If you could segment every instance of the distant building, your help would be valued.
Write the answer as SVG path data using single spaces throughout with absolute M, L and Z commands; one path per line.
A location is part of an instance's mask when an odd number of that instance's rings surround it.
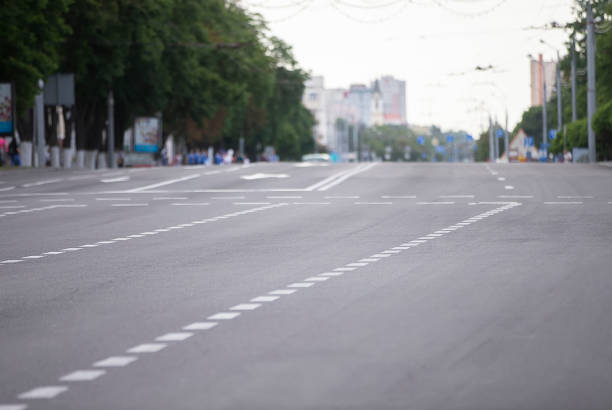
M 393 125 L 407 125 L 406 104 L 406 82 L 402 80 L 398 80 L 391 76 L 382 76 L 379 82 L 379 85 L 383 100 L 383 118 L 384 124 Z
M 532 59 L 530 61 L 530 77 L 531 81 L 530 85 L 531 91 L 531 106 L 538 106 L 543 105 L 543 81 L 546 80 L 546 101 L 549 101 L 556 86 L 556 63 L 552 61 L 543 61 L 541 53 L 538 60 Z
M 363 84 L 353 84 L 347 89 L 325 89 L 323 76 L 313 76 L 305 85 L 303 100 L 303 105 L 312 112 L 317 122 L 316 129 L 316 137 L 318 142 L 339 153 L 348 152 L 349 140 L 348 130 L 349 126 L 368 127 L 385 124 L 398 125 L 406 125 L 405 82 L 389 76 L 385 76 L 372 82 L 370 86 Z

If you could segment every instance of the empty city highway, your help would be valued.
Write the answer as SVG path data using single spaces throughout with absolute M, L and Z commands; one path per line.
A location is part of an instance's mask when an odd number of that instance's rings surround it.
M 150 168 L 91 171 L 9 170 L 0 173 L 0 409 L 106 410 L 111 409 L 361 409 L 611 409 L 612 397 L 612 168 L 599 165 L 545 164 L 414 164 L 388 163 L 332 164 L 259 163 L 248 166 Z

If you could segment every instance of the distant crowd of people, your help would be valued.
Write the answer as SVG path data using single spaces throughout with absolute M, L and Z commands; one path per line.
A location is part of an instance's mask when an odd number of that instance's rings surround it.
M 209 158 L 208 152 L 203 150 L 192 150 L 185 154 L 176 154 L 171 162 L 168 156 L 168 152 L 164 147 L 160 153 L 161 165 L 220 165 L 236 163 L 241 163 L 246 164 L 250 163 L 250 159 L 245 155 L 239 153 L 235 153 L 234 149 L 224 150 L 222 149 L 216 152 Z

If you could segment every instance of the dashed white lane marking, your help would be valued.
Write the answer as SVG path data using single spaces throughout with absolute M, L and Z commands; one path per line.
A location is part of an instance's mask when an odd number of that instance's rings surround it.
M 93 364 L 94 367 L 123 367 L 128 365 L 132 363 L 137 360 L 137 357 L 131 356 L 113 356 L 94 363 Z
M 397 250 L 384 250 L 386 251 L 382 251 L 381 254 L 394 254 L 401 253 L 401 251 Z
M 275 290 L 268 293 L 271 295 L 290 295 L 298 291 L 294 289 L 277 289 L 279 290 Z
M 293 205 L 329 205 L 332 203 L 328 202 L 293 202 Z
M 96 201 L 129 201 L 132 199 L 128 197 L 98 197 L 100 198 L 95 198 Z
M 568 195 L 561 195 L 556 197 L 559 199 L 592 199 L 595 197 L 591 196 L 582 196 L 576 195 L 572 196 Z
M 196 178 L 200 177 L 200 174 L 192 174 L 183 177 L 169 180 L 157 183 L 125 191 L 126 192 L 139 192 L 151 190 L 159 187 L 164 186 L 175 183 L 182 182 Z
M 15 186 L 10 186 L 6 187 L 0 188 L 0 192 L 2 192 L 11 190 L 15 189 Z
M 268 202 L 233 202 L 233 205 L 269 205 L 272 203 Z
M 303 280 L 306 282 L 321 282 L 325 281 L 329 279 L 329 277 L 313 276 L 314 277 L 310 277 Z
M 213 196 L 212 199 L 219 200 L 226 200 L 233 199 L 231 200 L 245 199 L 245 196 Z
M 341 276 L 345 274 L 345 272 L 327 272 L 319 274 L 319 276 L 328 277 L 334 277 Z
M 381 253 L 372 255 L 371 254 L 371 258 L 384 258 L 392 256 L 389 254 L 382 254 Z
M 96 379 L 105 374 L 107 372 L 104 370 L 78 370 L 66 375 L 61 377 L 59 381 L 91 381 Z
M 349 272 L 357 269 L 354 267 L 340 267 L 338 268 L 332 269 L 335 271 Z
M 72 202 L 76 200 L 73 198 L 49 198 L 47 199 L 40 199 L 41 202 Z
M 414 195 L 382 195 L 381 198 L 384 199 L 416 199 L 416 196 Z
M 0 206 L 0 209 L 18 209 L 25 208 L 25 205 L 3 205 L 5 206 Z
M 306 288 L 310 287 L 314 285 L 314 283 L 298 282 L 288 285 L 287 287 L 292 288 Z
M 19 202 L 15 199 L 10 199 L 12 200 L 0 200 L 0 203 L 14 203 Z
M 120 176 L 122 177 L 111 178 L 101 179 L 100 182 L 105 183 L 126 182 L 125 181 L 130 181 L 130 177 L 128 176 Z
M 266 196 L 267 199 L 301 199 L 304 197 L 298 195 L 292 196 L 289 195 L 285 196 L 279 195 L 281 196 Z
M 450 199 L 454 198 L 458 199 L 465 198 L 473 198 L 476 196 L 472 194 L 464 194 L 462 195 L 440 195 L 439 198 L 446 198 Z
M 354 202 L 355 205 L 391 205 L 394 203 L 390 202 Z
M 10 211 L 0 214 L 0 217 L 5 217 L 5 216 L 22 214 L 27 213 L 37 212 L 47 210 L 63 208 L 71 208 L 88 207 L 84 204 L 67 204 L 65 205 L 59 204 L 57 205 L 51 205 L 42 207 L 34 208 L 22 209 L 15 211 Z
M 343 195 L 340 195 L 336 196 L 324 196 L 324 199 L 357 199 L 361 197 L 359 196 L 353 195 L 349 195 L 341 196 Z
M 258 303 L 265 302 L 272 302 L 277 300 L 281 297 L 279 296 L 259 296 L 250 300 L 250 302 Z
M 534 196 L 532 195 L 498 195 L 497 198 L 504 199 L 527 199 L 534 198 Z
M 140 353 L 155 353 L 160 351 L 166 347 L 167 347 L 167 344 L 163 343 L 146 343 L 148 344 L 143 344 L 135 346 L 127 350 L 127 353 L 133 353 L 131 354 Z
M 171 205 L 176 206 L 207 206 L 211 204 L 209 203 L 201 202 L 193 203 L 180 203 L 176 202 L 171 204 Z
M 0 404 L 0 410 L 23 410 L 27 409 L 27 405 L 19 404 Z
M 515 188 L 511 185 L 505 185 L 504 189 L 508 190 L 512 190 Z
M 0 262 L 0 263 L 5 264 L 12 264 L 16 263 L 23 262 L 23 260 L 19 260 L 12 259 L 8 260 L 5 260 Z
M 22 187 L 26 188 L 44 185 L 52 183 L 55 183 L 63 181 L 63 179 L 59 178 L 55 179 L 52 179 L 34 182 L 33 183 L 23 184 Z
M 181 329 L 186 330 L 191 330 L 189 331 L 198 330 L 208 330 L 213 328 L 219 324 L 216 322 L 195 322 L 184 327 Z
M 168 333 L 158 337 L 154 340 L 161 342 L 164 342 L 183 341 L 192 336 L 193 336 L 193 333 L 189 332 L 176 332 L 174 333 Z
M 350 263 L 345 266 L 352 267 L 361 267 L 366 266 L 369 264 L 366 262 L 353 262 L 355 263 Z
M 564 201 L 566 202 L 557 201 L 555 202 L 553 201 L 549 202 L 544 202 L 545 205 L 580 205 L 584 203 L 580 201 Z
M 452 205 L 456 203 L 452 201 L 436 201 L 434 202 L 417 202 L 417 205 Z
M 506 180 L 506 178 L 504 177 L 498 177 L 497 179 L 498 181 L 502 181 L 502 182 Z
M 117 203 L 115 204 L 111 204 L 111 206 L 116 207 L 144 207 L 150 205 L 147 203 Z
M 70 247 L 72 248 L 66 248 L 62 249 L 62 251 L 67 252 L 71 252 L 80 250 L 83 248 L 77 247 L 79 248 L 75 247 Z
M 24 259 L 39 259 L 44 257 L 44 255 L 29 255 L 31 256 L 26 256 L 22 258 Z
M 164 200 L 186 200 L 190 198 L 186 197 L 153 197 L 152 200 L 157 200 L 155 201 Z
M 244 303 L 246 304 L 242 304 L 236 305 L 230 308 L 230 310 L 235 311 L 247 311 L 254 310 L 262 306 L 260 305 L 262 304 L 254 303 Z
M 378 258 L 365 258 L 361 259 L 357 262 L 368 262 L 366 263 L 376 262 L 380 259 Z
M 215 314 L 208 317 L 207 320 L 230 320 L 235 318 L 239 316 L 241 312 L 220 312 Z
M 18 396 L 19 399 L 51 399 L 68 390 L 68 386 L 46 386 L 42 387 L 39 387 L 23 393 Z

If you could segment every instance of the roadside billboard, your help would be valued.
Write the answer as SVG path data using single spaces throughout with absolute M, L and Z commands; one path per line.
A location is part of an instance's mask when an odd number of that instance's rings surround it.
M 0 83 L 0 136 L 13 136 L 15 129 L 15 106 L 13 84 L 11 83 Z
M 154 153 L 158 151 L 161 132 L 161 120 L 157 117 L 140 117 L 135 119 L 134 128 L 134 152 L 147 152 Z

